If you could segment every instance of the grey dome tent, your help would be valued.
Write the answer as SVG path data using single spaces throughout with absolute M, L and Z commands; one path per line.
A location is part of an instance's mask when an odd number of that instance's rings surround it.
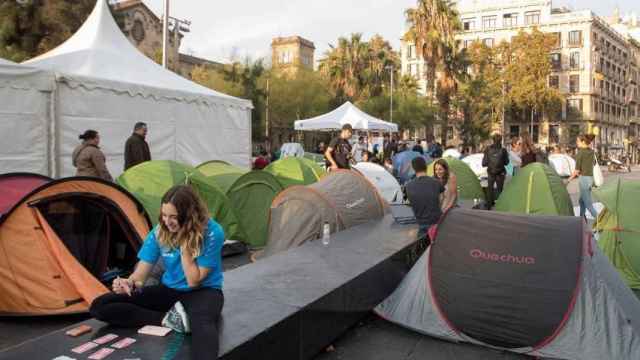
M 574 217 L 538 216 L 455 209 L 446 214 L 432 235 L 434 243 L 422 256 L 392 295 L 376 308 L 376 312 L 387 320 L 424 334 L 456 342 L 466 342 L 544 358 L 580 360 L 597 360 L 606 359 L 627 360 L 638 359 L 640 352 L 640 302 L 626 286 L 606 257 L 601 253 L 581 219 Z
M 293 186 L 281 192 L 273 201 L 270 211 L 268 231 L 268 240 L 263 255 L 268 256 L 299 245 L 305 242 L 320 238 L 324 222 L 329 222 L 332 233 L 383 217 L 387 210 L 387 205 L 373 185 L 366 178 L 355 171 L 345 170 L 340 170 L 332 172 L 316 183 L 306 186 Z

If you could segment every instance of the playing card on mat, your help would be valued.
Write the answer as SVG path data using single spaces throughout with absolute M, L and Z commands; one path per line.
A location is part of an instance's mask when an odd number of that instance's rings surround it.
M 114 334 L 108 334 L 99 338 L 92 340 L 94 343 L 102 345 L 103 344 L 105 344 L 117 338 L 118 336 Z
M 88 342 L 72 349 L 71 351 L 78 354 L 81 354 L 98 346 L 98 344 L 92 342 Z
M 111 347 L 118 349 L 122 349 L 127 347 L 137 341 L 135 340 L 137 339 L 129 338 L 125 338 L 111 345 Z
M 115 350 L 108 348 L 102 348 L 88 357 L 88 359 L 95 360 L 99 360 L 103 359 L 115 351 Z

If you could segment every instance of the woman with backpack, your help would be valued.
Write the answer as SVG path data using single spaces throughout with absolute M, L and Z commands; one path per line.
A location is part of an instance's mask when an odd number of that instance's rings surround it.
M 594 184 L 593 175 L 593 171 L 596 160 L 595 153 L 590 147 L 595 137 L 595 136 L 591 134 L 583 135 L 585 134 L 578 136 L 576 143 L 578 150 L 576 157 L 576 167 L 574 171 L 567 181 L 567 183 L 578 177 L 579 181 L 579 188 L 580 194 L 579 198 L 580 214 L 581 217 L 585 217 L 587 209 L 596 220 L 598 214 L 593 205 L 591 190 Z

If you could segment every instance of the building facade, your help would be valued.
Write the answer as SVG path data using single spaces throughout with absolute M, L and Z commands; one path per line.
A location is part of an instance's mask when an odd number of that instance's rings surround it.
M 630 118 L 629 96 L 632 56 L 628 39 L 617 31 L 603 19 L 588 10 L 574 11 L 553 8 L 550 0 L 506 0 L 484 1 L 467 0 L 458 2 L 457 6 L 463 29 L 457 36 L 461 46 L 465 47 L 475 41 L 480 41 L 491 47 L 503 41 L 509 41 L 521 31 L 529 31 L 535 27 L 543 32 L 550 33 L 557 37 L 557 46 L 550 54 L 553 70 L 548 80 L 549 85 L 560 90 L 565 99 L 561 113 L 547 116 L 535 122 L 532 129 L 529 120 L 518 121 L 507 118 L 504 127 L 507 136 L 516 136 L 526 131 L 532 134 L 534 141 L 543 146 L 559 144 L 573 146 L 578 134 L 588 132 L 596 134 L 596 146 L 603 151 L 622 149 L 627 135 Z M 402 73 L 418 77 L 422 92 L 426 93 L 424 62 L 417 54 L 414 44 L 403 41 L 401 51 Z
M 150 9 L 145 4 L 142 0 L 124 0 L 114 4 L 113 9 L 123 33 L 136 48 L 148 57 L 158 62 L 161 62 L 162 56 L 162 47 L 163 31 L 162 20 Z M 179 50 L 183 34 L 174 26 L 169 33 L 168 58 L 168 68 L 186 78 L 191 78 L 191 73 L 196 66 L 218 67 L 222 66 L 222 64 L 190 55 L 180 53 Z
M 299 36 L 291 36 L 289 37 L 277 37 L 273 39 L 271 44 L 272 52 L 272 67 L 286 73 L 294 73 L 301 68 L 312 70 L 314 69 L 314 58 L 315 48 L 314 43 Z

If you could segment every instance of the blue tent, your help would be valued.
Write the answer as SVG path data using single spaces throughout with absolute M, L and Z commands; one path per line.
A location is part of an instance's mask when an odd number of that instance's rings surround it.
M 427 164 L 431 162 L 430 156 L 420 154 L 420 153 L 413 151 L 404 151 L 397 154 L 393 157 L 393 164 L 394 174 L 398 179 L 401 185 L 412 179 L 416 175 L 413 169 L 411 163 L 414 158 L 418 157 L 422 157 L 426 160 Z

